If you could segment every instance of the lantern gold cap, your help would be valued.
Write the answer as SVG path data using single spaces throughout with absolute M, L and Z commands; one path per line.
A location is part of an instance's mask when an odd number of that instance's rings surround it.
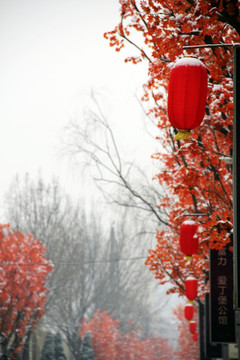
M 186 261 L 192 261 L 192 256 L 191 255 L 187 255 L 185 258 Z
M 184 129 L 179 129 L 177 134 L 175 135 L 175 139 L 178 140 L 187 140 L 189 138 L 190 134 L 190 130 Z

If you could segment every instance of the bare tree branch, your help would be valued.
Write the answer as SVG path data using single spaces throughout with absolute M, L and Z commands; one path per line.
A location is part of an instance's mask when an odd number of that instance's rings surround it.
M 167 215 L 166 210 L 158 207 L 159 202 L 164 195 L 165 190 L 158 185 L 156 186 L 143 169 L 136 165 L 134 161 L 126 162 L 120 154 L 116 139 L 112 129 L 103 112 L 96 96 L 92 95 L 92 101 L 96 111 L 91 108 L 86 111 L 80 121 L 71 121 L 68 125 L 66 129 L 67 138 L 64 150 L 70 157 L 74 157 L 76 162 L 80 160 L 86 167 L 91 168 L 91 175 L 95 182 L 97 187 L 108 202 L 117 204 L 122 206 L 135 208 L 140 210 L 153 221 L 157 222 L 158 226 L 161 224 L 168 225 Z M 161 194 L 158 190 L 161 189 Z

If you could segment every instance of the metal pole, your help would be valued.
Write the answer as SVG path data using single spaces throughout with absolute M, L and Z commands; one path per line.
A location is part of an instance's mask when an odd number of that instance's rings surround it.
M 231 44 L 227 44 L 223 43 L 224 44 L 219 43 L 221 44 L 213 44 L 197 45 L 193 45 L 183 46 L 183 49 L 192 49 L 207 48 L 224 47 L 231 47 L 236 45 L 240 45 L 240 44 L 236 43 Z
M 228 344 L 222 344 L 222 359 L 225 360 L 229 360 L 228 351 Z
M 200 354 L 199 360 L 205 360 L 204 349 L 204 314 L 204 309 L 203 305 L 199 300 L 199 342 Z
M 240 232 L 240 46 L 236 45 L 234 48 L 234 92 L 234 117 L 233 140 L 233 227 L 234 229 L 233 234 L 234 256 L 234 290 L 235 305 L 236 315 L 236 331 L 237 335 L 238 349 L 240 349 L 240 283 L 240 238 L 239 240 Z

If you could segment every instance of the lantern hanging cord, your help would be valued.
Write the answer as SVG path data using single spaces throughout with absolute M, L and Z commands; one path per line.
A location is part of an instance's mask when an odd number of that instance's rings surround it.
M 0 266 L 43 266 L 62 265 L 81 265 L 98 264 L 102 264 L 114 262 L 129 261 L 135 261 L 149 258 L 146 256 L 137 256 L 139 257 L 119 258 L 108 259 L 98 260 L 93 260 L 79 261 L 73 262 L 51 261 L 51 263 L 50 264 L 46 263 L 38 263 L 12 262 L 0 262 Z
M 175 139 L 178 140 L 185 140 L 189 139 L 190 134 L 190 130 L 184 129 L 179 129 L 177 134 L 175 135 Z

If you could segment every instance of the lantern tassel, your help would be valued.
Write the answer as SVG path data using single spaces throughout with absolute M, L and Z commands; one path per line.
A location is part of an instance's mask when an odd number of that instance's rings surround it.
M 190 130 L 184 129 L 179 129 L 177 134 L 175 135 L 175 139 L 178 140 L 187 140 L 189 138 L 190 134 Z

